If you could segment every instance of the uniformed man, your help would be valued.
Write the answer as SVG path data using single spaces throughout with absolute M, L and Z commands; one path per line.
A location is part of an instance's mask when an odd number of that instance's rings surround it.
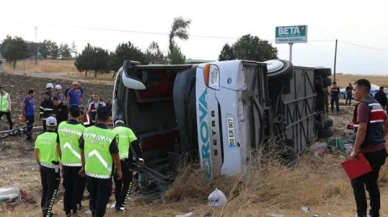
M 93 95 L 94 99 L 95 100 L 88 105 L 88 109 L 87 113 L 89 116 L 91 120 L 91 124 L 94 125 L 96 121 L 96 112 L 99 106 L 106 106 L 106 104 L 100 100 L 98 93 L 94 93 Z
M 115 188 L 115 196 L 116 202 L 115 207 L 118 212 L 125 211 L 126 202 L 129 196 L 131 190 L 133 174 L 130 170 L 130 165 L 132 162 L 131 145 L 135 151 L 139 162 L 144 163 L 142 154 L 139 143 L 136 136 L 130 128 L 125 127 L 123 120 L 116 120 L 114 126 L 115 124 L 114 132 L 118 134 L 119 138 L 119 152 L 121 167 L 123 175 L 122 179 L 117 179 L 117 175 L 116 172 L 114 176 Z
M 96 118 L 97 122 L 94 126 L 89 127 L 85 129 L 80 140 L 82 167 L 80 174 L 87 175 L 87 188 L 89 192 L 89 206 L 92 213 L 93 217 L 102 217 L 105 215 L 106 209 L 112 190 L 113 162 L 116 167 L 117 179 L 122 179 L 122 173 L 117 142 L 118 137 L 116 133 L 109 129 L 108 130 L 107 124 L 109 120 L 109 109 L 105 106 L 99 106 L 97 110 L 97 114 Z
M 44 133 L 38 136 L 35 142 L 35 158 L 37 163 L 40 170 L 42 189 L 43 187 L 41 202 L 41 206 L 43 213 L 43 217 L 52 217 L 53 215 L 52 210 L 55 198 L 56 197 L 60 181 L 59 162 L 59 156 L 57 152 L 56 146 L 57 134 L 55 133 L 55 129 L 57 125 L 57 121 L 54 117 L 50 117 L 46 119 L 47 131 Z
M 80 109 L 78 105 L 70 105 L 69 120 L 60 123 L 58 127 L 58 131 L 57 148 L 61 160 L 63 175 L 63 185 L 65 190 L 64 195 L 64 210 L 67 216 L 75 215 L 81 208 L 81 202 L 83 198 L 83 194 L 86 184 L 86 178 L 79 175 L 82 166 L 81 157 L 81 151 L 79 147 L 79 141 L 83 131 L 85 127 L 77 121 L 80 115 Z
M 47 131 L 46 124 L 46 119 L 52 115 L 53 111 L 54 104 L 53 103 L 50 98 L 51 94 L 50 92 L 45 92 L 44 95 L 44 99 L 41 103 L 40 108 L 40 119 L 42 119 L 43 128 L 43 132 L 45 132 Z
M 5 115 L 9 124 L 10 128 L 11 131 L 13 127 L 13 125 L 11 117 L 11 103 L 10 94 L 4 91 L 3 87 L 0 86 L 0 120 L 2 116 Z

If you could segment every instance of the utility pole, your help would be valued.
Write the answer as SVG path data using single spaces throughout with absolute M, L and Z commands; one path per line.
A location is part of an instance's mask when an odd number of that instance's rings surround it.
M 292 64 L 292 51 L 293 43 L 289 43 L 289 60 Z
M 336 38 L 335 45 L 335 49 L 334 64 L 334 83 L 336 80 L 336 69 L 337 55 L 337 49 L 338 41 Z
M 37 26 L 35 26 L 35 41 L 36 49 L 35 60 L 35 64 L 37 64 L 38 53 L 38 49 L 37 34 Z

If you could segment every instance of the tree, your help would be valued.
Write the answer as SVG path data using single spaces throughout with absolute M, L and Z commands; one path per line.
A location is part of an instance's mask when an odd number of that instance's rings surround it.
M 218 60 L 221 61 L 228 60 L 232 60 L 236 59 L 235 56 L 233 47 L 226 43 L 223 47 L 219 56 Z
M 71 57 L 71 48 L 66 44 L 61 44 L 59 48 L 59 54 L 61 59 L 63 60 L 67 59 L 71 59 L 72 55 Z
M 163 54 L 159 47 L 158 43 L 153 41 L 151 43 L 146 51 L 146 55 L 147 59 L 150 64 L 163 64 L 167 63 L 166 57 Z
M 49 41 L 48 46 L 48 50 L 49 56 L 47 56 L 51 59 L 58 59 L 60 56 L 60 51 L 58 46 L 56 42 Z
M 97 73 L 108 73 L 110 72 L 109 65 L 110 60 L 109 59 L 110 57 L 108 51 L 103 49 L 99 47 L 95 47 L 93 48 L 94 54 L 92 61 L 92 69 L 95 73 L 95 77 L 97 77 Z
M 51 42 L 51 41 L 44 40 L 42 44 L 39 47 L 39 52 L 41 56 L 45 59 L 49 56 L 49 49 L 48 47 Z
M 169 51 L 168 56 L 171 62 L 171 64 L 181 64 L 185 62 L 185 57 L 176 43 L 175 40 L 176 37 L 182 40 L 188 40 L 189 36 L 187 30 L 192 22 L 189 20 L 184 20 L 182 17 L 178 17 L 174 19 L 169 35 Z
M 235 57 L 239 59 L 259 61 L 261 62 L 264 61 L 271 59 L 277 59 L 277 52 L 278 52 L 277 48 L 273 47 L 268 41 L 264 40 L 262 40 L 256 36 L 252 36 L 249 34 L 247 34 L 238 39 L 236 43 L 233 44 L 232 49 L 233 47 Z
M 81 54 L 77 56 L 74 63 L 76 67 L 79 72 L 85 72 L 85 77 L 87 77 L 87 75 L 88 71 L 93 70 L 93 64 L 94 48 L 88 43 L 85 47 Z
M 113 77 L 114 77 L 116 73 L 120 68 L 125 60 L 133 60 L 138 61 L 142 64 L 148 64 L 148 59 L 146 55 L 137 47 L 129 41 L 127 43 L 123 43 L 118 45 L 116 48 L 115 52 L 110 54 L 110 61 L 109 66 L 110 70 L 114 71 L 114 73 Z
M 70 50 L 71 54 L 73 54 L 76 58 L 77 54 L 77 50 L 76 46 L 74 42 L 72 42 L 72 45 Z
M 27 58 L 31 56 L 31 53 L 28 44 L 20 37 L 16 37 L 12 38 L 7 36 L 5 40 L 3 42 L 1 47 L 2 55 L 7 61 L 7 62 L 11 63 L 14 69 L 16 68 L 16 64 L 18 60 L 26 59 Z
M 0 46 L 0 54 L 4 55 L 4 52 L 6 45 L 12 41 L 12 37 L 8 35 L 6 37 L 2 42 Z M 8 64 L 8 59 L 7 62 Z

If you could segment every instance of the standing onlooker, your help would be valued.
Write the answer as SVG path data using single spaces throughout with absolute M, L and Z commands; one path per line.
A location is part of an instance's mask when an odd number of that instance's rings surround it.
M 88 99 L 87 105 L 89 106 L 91 102 L 92 103 L 94 100 L 94 95 L 93 94 L 89 96 L 91 97 Z
M 11 129 L 12 131 L 13 125 L 11 117 L 11 103 L 10 94 L 4 91 L 3 87 L 0 87 L 0 119 L 5 114 L 10 127 L 10 131 Z
M 81 86 L 81 82 L 79 80 L 78 83 L 78 88 L 80 92 L 80 98 L 82 102 L 82 100 L 84 95 L 84 91 Z
M 40 108 L 40 117 L 42 120 L 43 128 L 43 132 L 46 132 L 47 128 L 46 127 L 46 119 L 52 115 L 53 111 L 54 104 L 53 103 L 50 98 L 50 92 L 45 92 L 44 95 L 44 99 L 41 103 Z
M 74 104 L 76 105 L 80 105 L 81 99 L 80 97 L 81 93 L 79 89 L 78 88 L 78 84 L 77 82 L 73 82 L 72 87 L 72 89 L 68 91 L 67 96 L 67 106 L 69 107 Z
M 369 216 L 374 217 L 380 216 L 380 193 L 378 183 L 379 172 L 381 167 L 385 162 L 387 155 L 387 151 L 385 145 L 385 137 L 388 132 L 388 121 L 387 116 L 381 106 L 376 100 L 369 96 L 371 85 L 369 81 L 365 79 L 360 79 L 355 82 L 354 92 L 356 100 L 361 102 L 355 108 L 353 118 L 355 137 L 353 150 L 350 156 L 355 161 L 358 153 L 362 153 L 371 166 L 373 171 L 359 177 L 351 180 L 354 195 L 357 207 L 357 216 L 367 217 L 367 199 L 365 191 L 365 186 L 369 194 L 371 208 L 369 212 Z
M 61 101 L 65 101 L 65 98 L 61 93 L 62 88 L 61 85 L 57 84 L 55 87 L 55 93 L 54 95 L 58 96 L 58 97 Z
M 345 106 L 348 105 L 349 105 L 350 107 L 352 98 L 353 92 L 353 87 L 351 83 L 348 84 L 350 85 L 346 87 L 346 97 Z
M 331 88 L 331 94 L 330 92 L 331 98 L 331 110 L 333 114 L 334 112 L 334 102 L 336 105 L 336 110 L 338 115 L 339 111 L 339 97 L 340 89 L 337 85 L 336 82 L 333 82 L 333 86 Z
M 87 114 L 89 114 L 89 116 L 91 120 L 91 124 L 94 125 L 96 121 L 96 112 L 99 106 L 106 106 L 104 102 L 100 101 L 100 99 L 98 93 L 94 93 L 93 96 L 94 96 L 94 100 L 93 102 L 89 104 Z
M 379 91 L 375 94 L 374 99 L 380 103 L 384 110 L 385 110 L 385 109 L 387 105 L 387 100 L 388 102 L 386 94 L 384 91 L 384 87 L 380 87 Z
M 54 108 L 53 112 L 57 120 L 58 126 L 61 122 L 69 120 L 68 119 L 68 108 L 65 103 L 64 103 L 60 100 L 58 96 L 54 96 L 53 99 Z
M 71 91 L 72 87 L 72 83 L 70 83 L 70 84 L 66 89 L 64 94 L 66 99 L 67 99 L 67 95 L 70 89 Z
M 34 122 L 34 90 L 30 90 L 29 89 L 28 94 L 24 99 L 22 108 L 21 112 L 24 117 L 25 117 L 27 125 L 27 136 L 26 140 L 29 141 L 33 141 L 32 136 L 32 130 Z

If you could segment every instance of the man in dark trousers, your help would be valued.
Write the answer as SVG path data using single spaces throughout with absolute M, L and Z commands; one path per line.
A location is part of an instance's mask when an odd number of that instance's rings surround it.
M 0 120 L 2 116 L 5 115 L 9 124 L 10 128 L 11 131 L 13 127 L 13 125 L 11 117 L 11 103 L 10 94 L 4 91 L 3 87 L 0 87 Z
M 99 106 L 97 110 L 97 118 L 96 116 L 97 123 L 93 126 L 86 128 L 85 129 L 80 140 L 81 158 L 83 167 L 80 172 L 81 175 L 87 175 L 87 188 L 89 192 L 89 206 L 93 217 L 102 217 L 105 215 L 106 209 L 112 190 L 112 175 L 114 171 L 113 164 L 116 168 L 117 178 L 119 181 L 122 177 L 122 173 L 117 143 L 118 135 L 107 127 L 109 119 L 109 109 L 105 106 Z
M 69 121 L 64 121 L 58 125 L 58 130 L 57 149 L 61 160 L 63 175 L 63 185 L 65 190 L 64 197 L 64 210 L 67 217 L 74 215 L 81 209 L 81 202 L 83 198 L 83 193 L 86 186 L 86 178 L 79 175 L 82 166 L 81 157 L 81 151 L 79 147 L 79 141 L 83 131 L 85 127 L 77 121 L 80 115 L 80 109 L 78 105 L 70 105 Z
M 106 106 L 106 104 L 100 100 L 98 93 L 94 93 L 93 95 L 94 99 L 95 100 L 88 105 L 88 109 L 87 114 L 89 115 L 91 122 L 92 125 L 94 125 L 96 121 L 96 112 L 99 106 Z
M 115 195 L 116 203 L 115 205 L 116 211 L 121 212 L 125 211 L 126 203 L 129 197 L 131 191 L 132 181 L 133 175 L 131 170 L 130 172 L 130 164 L 132 164 L 132 160 L 131 147 L 132 146 L 136 153 L 137 161 L 144 164 L 143 156 L 140 147 L 139 142 L 136 136 L 131 129 L 124 126 L 124 121 L 120 120 L 116 120 L 114 126 L 116 127 L 112 130 L 119 136 L 119 153 L 121 166 L 123 175 L 122 179 L 117 179 L 117 175 L 116 172 L 114 176 L 115 190 Z
M 53 112 L 53 116 L 55 115 L 56 118 L 58 123 L 59 124 L 64 121 L 67 121 L 68 119 L 68 108 L 66 104 L 60 100 L 58 96 L 54 96 L 53 99 L 54 108 Z
M 379 91 L 375 94 L 374 99 L 380 103 L 384 110 L 385 110 L 385 109 L 387 105 L 387 97 L 385 92 L 384 91 L 384 87 L 380 87 Z
M 43 217 L 52 217 L 53 215 L 52 210 L 58 190 L 60 179 L 59 162 L 59 158 L 56 147 L 57 134 L 55 133 L 55 129 L 57 125 L 56 119 L 54 117 L 50 117 L 46 119 L 47 131 L 37 137 L 35 144 L 35 158 L 38 165 L 40 171 L 42 188 L 43 188 L 41 202 L 41 206 L 43 213 Z
M 25 117 L 27 125 L 27 136 L 26 140 L 31 142 L 33 141 L 32 136 L 32 132 L 34 121 L 34 113 L 35 109 L 34 108 L 34 90 L 30 90 L 29 89 L 28 94 L 24 99 L 23 104 L 21 111 L 21 114 Z
M 369 217 L 380 217 L 380 193 L 378 183 L 379 172 L 387 156 L 387 151 L 385 145 L 385 137 L 388 132 L 388 120 L 385 112 L 381 105 L 376 100 L 369 96 L 371 85 L 369 81 L 365 79 L 360 79 L 355 82 L 354 92 L 356 101 L 360 101 L 354 111 L 353 119 L 355 135 L 354 146 L 350 158 L 357 161 L 357 154 L 362 153 L 371 166 L 373 171 L 352 180 L 351 182 L 357 207 L 357 217 L 367 217 L 367 199 L 365 191 L 365 186 L 369 194 L 371 208 L 369 211 Z
M 44 99 L 41 103 L 40 108 L 40 119 L 42 119 L 43 131 L 44 132 L 46 132 L 47 128 L 46 127 L 46 119 L 52 115 L 53 111 L 54 104 L 53 103 L 50 98 L 50 92 L 45 92 L 44 95 Z
M 336 105 L 336 110 L 338 115 L 339 111 L 339 99 L 340 89 L 337 85 L 336 82 L 333 82 L 333 86 L 331 88 L 331 94 L 330 92 L 331 98 L 331 110 L 333 114 L 334 112 L 334 102 Z
M 345 98 L 346 96 L 345 106 L 348 105 L 350 106 L 351 104 L 352 97 L 353 93 L 352 95 L 353 91 L 353 87 L 351 83 L 348 84 L 350 85 L 346 87 L 346 94 Z

